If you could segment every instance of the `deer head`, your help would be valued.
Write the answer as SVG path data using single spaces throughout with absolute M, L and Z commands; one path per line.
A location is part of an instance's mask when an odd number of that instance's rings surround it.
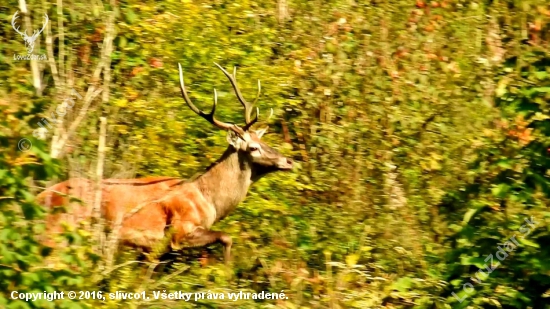
M 261 89 L 260 81 L 258 81 L 258 92 L 256 98 L 252 104 L 246 101 L 239 90 L 236 80 L 236 67 L 232 75 L 215 62 L 216 66 L 221 69 L 224 74 L 229 80 L 239 101 L 244 106 L 245 125 L 242 127 L 232 123 L 223 122 L 215 118 L 215 112 L 217 104 L 217 93 L 214 88 L 214 102 L 210 113 L 206 113 L 196 107 L 190 99 L 186 91 L 184 83 L 182 69 L 178 63 L 180 76 L 180 87 L 183 98 L 191 110 L 215 126 L 228 132 L 227 139 L 229 145 L 242 155 L 255 170 L 257 175 L 260 177 L 268 173 L 280 170 L 290 170 L 294 167 L 291 159 L 285 157 L 279 152 L 261 141 L 261 137 L 264 135 L 268 128 L 257 130 L 251 130 L 252 125 L 258 121 L 259 109 L 255 107 L 255 117 L 251 119 L 255 104 L 259 97 Z M 274 114 L 272 108 L 269 118 Z
M 34 30 L 32 35 L 30 36 L 27 35 L 26 30 L 24 32 L 20 32 L 19 30 L 19 26 L 16 26 L 16 21 L 19 16 L 18 17 L 18 12 L 17 10 L 12 19 L 12 26 L 17 33 L 21 35 L 24 39 L 25 45 L 29 54 L 33 52 L 35 42 L 38 37 L 38 35 L 42 33 L 46 26 L 49 20 L 47 15 L 45 13 L 45 20 L 43 26 L 41 30 Z

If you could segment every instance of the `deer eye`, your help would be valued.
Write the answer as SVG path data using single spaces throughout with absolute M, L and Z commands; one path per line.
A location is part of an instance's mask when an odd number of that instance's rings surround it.
M 249 151 L 253 152 L 258 150 L 258 147 L 252 146 L 248 148 L 251 150 Z

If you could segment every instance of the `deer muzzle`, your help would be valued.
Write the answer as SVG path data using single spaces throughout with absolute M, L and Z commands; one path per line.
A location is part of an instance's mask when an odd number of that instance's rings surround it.
M 277 168 L 281 170 L 291 170 L 293 167 L 293 160 L 290 159 L 285 157 L 281 157 L 283 158 L 280 158 L 278 164 L 277 163 Z

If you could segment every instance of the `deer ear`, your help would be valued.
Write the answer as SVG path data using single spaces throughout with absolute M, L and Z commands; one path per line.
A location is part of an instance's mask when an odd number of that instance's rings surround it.
M 226 138 L 228 143 L 234 147 L 236 149 L 240 149 L 240 147 L 242 139 L 234 132 L 228 129 Z
M 260 138 L 265 134 L 269 127 L 266 127 L 266 128 L 258 130 L 255 131 L 256 134 L 258 138 Z

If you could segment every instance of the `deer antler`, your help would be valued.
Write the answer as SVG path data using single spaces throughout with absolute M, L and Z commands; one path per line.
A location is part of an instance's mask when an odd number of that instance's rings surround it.
M 236 77 L 236 66 L 234 69 L 233 75 L 229 74 L 225 69 L 218 64 L 214 63 L 217 67 L 221 69 L 224 74 L 229 80 L 233 88 L 238 99 L 245 109 L 245 125 L 243 128 L 246 132 L 254 123 L 258 121 L 258 117 L 259 111 L 257 107 L 256 110 L 255 118 L 251 120 L 251 114 L 254 107 L 259 98 L 261 90 L 261 84 L 259 79 L 258 82 L 258 92 L 256 97 L 253 103 L 251 104 L 246 101 L 240 91 L 237 84 Z
M 18 13 L 18 11 L 16 11 L 16 12 L 12 18 L 12 26 L 16 32 L 22 36 L 26 36 L 26 32 L 22 33 L 19 30 L 20 27 L 18 26 L 16 27 L 15 23 L 17 18 L 19 18 Z
M 230 123 L 223 122 L 218 120 L 214 116 L 217 104 L 217 93 L 214 88 L 214 102 L 210 113 L 205 113 L 199 109 L 193 104 L 188 95 L 185 88 L 182 69 L 180 64 L 178 63 L 179 72 L 180 78 L 180 87 L 182 96 L 190 109 L 200 116 L 205 119 L 212 124 L 219 128 L 223 130 L 231 130 L 236 133 L 242 136 L 244 134 L 244 130 L 234 124 Z
M 241 94 L 236 81 L 236 66 L 234 69 L 233 75 L 229 74 L 226 70 L 216 63 L 214 63 L 217 67 L 221 69 L 225 76 L 229 79 L 232 86 L 239 101 L 245 109 L 245 125 L 241 128 L 235 124 L 223 122 L 215 119 L 214 115 L 217 103 L 217 93 L 214 88 L 214 103 L 211 112 L 207 114 L 202 111 L 195 106 L 190 99 L 185 89 L 181 65 L 178 63 L 180 78 L 180 87 L 182 95 L 187 104 L 194 112 L 219 128 L 226 130 L 231 130 L 242 136 L 245 132 L 249 130 L 252 125 L 258 121 L 259 112 L 259 108 L 255 108 L 256 111 L 254 119 L 251 119 L 251 114 L 257 101 L 258 101 L 261 90 L 261 84 L 258 79 L 258 92 L 256 97 L 252 104 L 248 103 Z M 271 118 L 273 114 L 273 109 L 271 109 L 271 113 L 267 119 Z

